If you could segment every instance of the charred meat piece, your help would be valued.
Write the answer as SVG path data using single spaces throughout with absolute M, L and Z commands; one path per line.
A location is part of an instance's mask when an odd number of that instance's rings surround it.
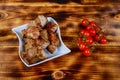
M 32 64 L 37 62 L 41 60 L 36 56 L 32 58 L 29 63 Z
M 40 33 L 41 34 L 41 38 L 45 40 L 45 41 L 48 40 L 48 34 L 47 30 L 43 29 Z
M 24 46 L 25 50 L 23 51 L 26 51 L 31 48 L 33 47 L 33 45 L 28 43 L 25 43 Z
M 54 53 L 55 49 L 56 51 L 56 46 L 54 45 L 49 45 L 47 48 L 47 49 L 50 53 Z
M 26 37 L 25 44 L 25 50 L 29 50 L 27 49 L 34 47 L 35 45 L 35 41 L 33 39 L 27 38 Z
M 27 33 L 25 29 L 23 30 L 22 31 L 22 38 L 25 38 L 26 37 L 26 33 Z
M 28 38 L 26 38 L 25 43 L 28 43 L 34 45 L 35 44 L 34 39 Z
M 42 45 L 41 45 L 43 49 L 47 48 L 47 46 L 51 43 L 47 40 L 41 39 Z
M 33 58 L 37 53 L 37 48 L 35 47 L 33 47 L 29 49 L 28 48 L 27 52 L 29 59 Z
M 45 53 L 41 48 L 35 55 L 33 51 L 34 51 L 33 49 L 32 53 L 28 53 L 22 52 L 22 56 L 24 59 L 28 64 L 32 64 L 44 59 L 46 59 L 46 57 Z M 35 53 L 37 51 L 36 49 Z
M 43 50 L 38 51 L 41 53 L 37 53 L 30 61 L 30 65 L 31 64 L 35 63 L 44 59 L 46 59 L 46 56 Z
M 45 59 L 46 58 L 47 58 L 43 49 L 37 49 L 37 53 L 36 56 L 41 60 Z
M 28 23 L 28 27 L 29 26 L 37 27 L 39 29 L 37 30 L 42 30 L 41 26 L 38 26 L 36 22 L 33 20 L 32 20 Z
M 35 39 L 34 41 L 36 46 L 41 46 L 42 44 L 41 39 Z
M 29 54 L 25 54 L 25 57 L 23 57 L 24 61 L 28 64 L 32 64 L 38 62 L 39 60 L 39 58 L 35 56 L 30 59 L 28 55 Z
M 46 26 L 47 31 L 51 32 L 49 31 L 55 32 L 57 29 L 57 25 L 56 24 L 52 22 L 48 22 L 46 25 Z
M 35 21 L 37 25 L 37 26 L 41 26 L 42 28 L 45 27 L 45 26 L 48 21 L 46 17 L 42 15 L 39 15 L 35 20 Z
M 36 47 L 38 47 L 40 50 L 41 48 L 44 49 L 51 43 L 47 40 L 45 40 L 41 38 L 40 39 L 36 39 L 35 41 Z
M 59 46 L 60 44 L 59 38 L 58 37 L 56 33 L 52 32 L 50 32 L 49 35 L 49 39 L 52 45 Z
M 22 56 L 26 63 L 29 64 L 30 64 L 30 60 L 27 53 L 23 52 L 22 51 Z
M 32 26 L 37 27 L 37 25 L 35 21 L 33 20 L 31 20 L 28 24 L 28 26 Z
M 44 49 L 39 49 L 38 48 L 37 53 L 30 61 L 31 65 L 33 63 L 35 63 L 41 60 L 46 59 L 46 56 L 44 51 L 42 50 Z
M 33 51 L 30 51 L 30 53 L 25 53 L 25 52 L 22 52 L 22 56 L 26 62 L 29 64 L 32 64 L 44 59 L 46 59 L 46 56 L 45 53 L 43 49 L 38 49 L 36 50 L 36 48 L 33 49 L 29 49 Z M 37 51 L 37 52 L 36 52 Z
M 40 35 L 39 29 L 38 28 L 33 26 L 29 26 L 26 30 L 27 34 L 26 32 L 26 37 L 28 38 L 37 39 Z

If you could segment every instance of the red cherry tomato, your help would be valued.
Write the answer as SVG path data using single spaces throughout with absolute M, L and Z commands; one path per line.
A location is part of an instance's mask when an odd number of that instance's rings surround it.
M 82 26 L 85 26 L 86 27 L 89 23 L 88 19 L 83 19 L 82 22 Z
M 80 33 L 80 35 L 84 35 L 85 31 L 86 30 L 81 30 Z
M 91 25 L 88 25 L 86 28 L 86 30 L 90 30 L 92 28 Z
M 83 40 L 83 38 L 77 38 L 77 42 L 82 42 Z
M 84 42 L 81 42 L 79 48 L 81 51 L 85 50 L 86 48 L 86 46 Z
M 86 43 L 89 44 L 93 44 L 94 42 L 92 38 L 93 37 L 87 37 Z
M 101 29 L 100 26 L 97 26 L 95 27 L 96 33 L 100 33 Z
M 99 33 L 98 33 L 100 37 L 103 37 L 104 36 L 104 32 L 102 31 Z
M 83 51 L 83 55 L 89 57 L 91 54 L 90 50 L 91 49 L 87 48 Z
M 80 42 L 76 42 L 76 45 L 78 49 L 80 45 Z
M 90 35 L 89 31 L 87 30 L 85 30 L 84 35 L 87 37 L 91 36 Z
M 107 39 L 104 37 L 102 37 L 100 41 L 101 44 L 106 44 L 107 43 Z
M 90 24 L 93 28 L 94 27 L 96 26 L 96 23 L 93 21 L 91 21 Z
M 95 36 L 96 34 L 96 30 L 92 28 L 93 29 L 89 29 L 91 30 L 89 31 L 91 36 Z
M 95 41 L 99 41 L 100 40 L 100 36 L 99 35 L 95 35 L 95 38 L 94 36 Z

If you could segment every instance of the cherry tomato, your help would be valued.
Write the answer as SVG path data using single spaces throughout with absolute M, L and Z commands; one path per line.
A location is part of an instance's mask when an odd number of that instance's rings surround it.
M 83 55 L 89 57 L 91 54 L 90 50 L 91 49 L 87 48 L 83 51 Z
M 87 30 L 85 30 L 84 35 L 87 37 L 91 36 L 90 35 L 89 31 Z
M 86 28 L 86 30 L 90 30 L 92 28 L 91 25 L 88 25 Z
M 76 46 L 79 48 L 81 41 L 82 43 L 83 38 L 77 38 L 76 41 Z
M 97 41 L 101 40 L 100 39 L 100 36 L 99 35 L 95 35 L 94 39 Z
M 97 33 L 101 36 L 99 37 L 103 37 L 104 36 L 104 32 L 102 31 L 99 33 Z
M 94 42 L 92 38 L 93 37 L 87 37 L 86 43 L 89 44 L 93 44 Z
M 93 29 L 89 29 L 91 30 L 89 31 L 91 36 L 95 36 L 96 34 L 96 30 L 92 28 Z
M 76 45 L 78 49 L 80 45 L 80 42 L 76 42 Z
M 83 40 L 83 38 L 77 38 L 77 42 L 82 42 Z
M 85 26 L 86 27 L 89 23 L 88 19 L 83 19 L 82 22 L 82 26 Z
M 82 35 L 84 35 L 85 31 L 86 30 L 81 30 L 80 33 Z
M 101 44 L 106 44 L 107 43 L 107 39 L 104 37 L 102 37 L 100 41 Z
M 84 42 L 81 42 L 79 48 L 81 50 L 85 50 L 86 48 L 86 46 Z
M 96 33 L 100 33 L 101 29 L 100 26 L 97 26 L 95 27 Z
M 91 21 L 90 24 L 92 27 L 96 26 L 96 23 L 93 21 Z

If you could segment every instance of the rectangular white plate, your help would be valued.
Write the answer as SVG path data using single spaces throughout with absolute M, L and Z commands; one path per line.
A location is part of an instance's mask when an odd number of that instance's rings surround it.
M 45 59 L 36 63 L 32 64 L 30 64 L 30 65 L 25 62 L 21 55 L 21 51 L 22 53 L 24 43 L 21 36 L 21 32 L 22 30 L 27 28 L 28 26 L 28 24 L 25 24 L 12 29 L 13 32 L 17 35 L 19 42 L 19 53 L 18 51 L 19 55 L 19 56 L 23 63 L 28 67 L 34 66 L 45 62 L 50 60 L 64 55 L 71 52 L 71 50 L 65 46 L 65 44 L 63 42 L 61 37 L 59 25 L 57 23 L 52 17 L 47 17 L 47 18 L 49 22 L 53 22 L 53 23 L 57 24 L 58 27 L 56 33 L 57 33 L 60 40 L 60 45 L 61 46 L 57 47 L 56 51 L 52 54 L 46 50 L 45 50 L 47 58 L 48 59 Z

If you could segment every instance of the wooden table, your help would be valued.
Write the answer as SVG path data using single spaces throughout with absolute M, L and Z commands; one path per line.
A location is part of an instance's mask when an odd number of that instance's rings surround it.
M 92 0 L 94 1 L 88 0 L 49 0 L 51 1 L 45 0 L 35 0 L 37 1 L 31 0 L 1 0 L 0 3 L 0 80 L 54 80 L 51 76 L 52 73 L 57 70 L 61 70 L 62 71 L 66 74 L 62 80 L 120 80 L 120 1 L 118 0 Z M 18 55 L 18 40 L 16 36 L 11 30 L 13 28 L 26 23 L 35 18 L 38 14 L 42 14 L 46 16 L 50 16 L 52 17 L 59 23 L 61 31 L 62 38 L 65 44 L 65 45 L 71 49 L 71 53 L 70 53 L 66 55 L 52 60 L 36 66 L 28 68 L 22 63 Z M 83 57 L 81 52 L 72 44 L 71 43 L 77 36 L 79 30 L 78 28 L 80 27 L 80 23 L 83 18 L 87 18 L 90 20 L 94 20 L 99 25 L 104 28 L 106 35 L 108 39 L 108 44 L 104 45 L 97 45 L 95 50 L 91 57 Z

